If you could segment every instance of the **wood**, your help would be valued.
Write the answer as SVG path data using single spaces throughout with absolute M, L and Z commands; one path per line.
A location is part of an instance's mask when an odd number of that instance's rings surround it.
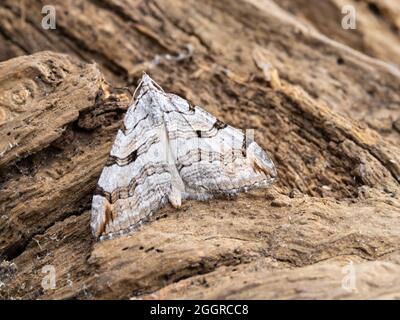
M 399 298 L 400 242 L 400 77 L 398 54 L 400 50 L 398 8 L 387 1 L 353 1 L 359 16 L 359 27 L 353 31 L 340 30 L 341 1 L 279 1 L 281 7 L 269 0 L 208 1 L 182 0 L 151 1 L 93 0 L 53 1 L 57 14 L 57 29 L 48 31 L 41 28 L 41 9 L 45 1 L 25 1 L 22 9 L 18 1 L 4 0 L 0 5 L 0 155 L 0 254 L 3 260 L 0 266 L 0 297 L 20 299 L 161 298 Z M 168 92 L 177 93 L 195 105 L 200 105 L 224 122 L 239 128 L 255 128 L 255 140 L 271 155 L 278 169 L 278 180 L 273 188 L 240 195 L 237 200 L 187 201 L 179 210 L 169 207 L 162 209 L 134 235 L 96 244 L 90 232 L 90 206 L 94 189 L 134 90 L 143 69 Z M 343 269 L 351 260 L 356 269 L 357 292 L 342 289 Z M 44 290 L 41 285 L 45 265 L 54 265 L 56 272 L 56 289 Z M 189 44 L 194 50 L 186 59 L 169 59 L 186 52 Z M 379 25 L 379 41 L 376 33 L 368 33 Z

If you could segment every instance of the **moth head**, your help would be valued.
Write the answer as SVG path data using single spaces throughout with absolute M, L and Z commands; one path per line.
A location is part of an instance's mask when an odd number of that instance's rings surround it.
M 153 90 L 160 91 L 164 92 L 162 88 L 148 75 L 144 72 L 143 73 L 142 77 L 140 80 L 136 89 L 135 90 L 133 94 L 133 99 L 135 99 L 135 100 L 140 96 L 149 90 Z
M 153 81 L 151 77 L 145 73 L 143 73 L 143 75 L 140 81 L 140 83 L 144 86 L 150 86 L 150 85 L 152 86 L 154 81 Z

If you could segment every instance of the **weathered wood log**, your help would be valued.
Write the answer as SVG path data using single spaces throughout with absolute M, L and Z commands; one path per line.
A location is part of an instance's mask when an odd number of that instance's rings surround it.
M 0 73 L 0 257 L 0 298 L 146 298 L 399 298 L 400 237 L 400 69 L 382 60 L 398 63 L 398 57 L 386 54 L 385 46 L 394 53 L 399 51 L 398 22 L 393 16 L 397 9 L 376 1 L 380 15 L 366 11 L 366 2 L 355 2 L 363 22 L 357 31 L 334 31 L 341 21 L 322 20 L 314 15 L 318 1 L 302 1 L 302 6 L 284 0 L 279 7 L 271 1 L 251 0 L 229 1 L 96 1 L 53 1 L 57 14 L 57 29 L 47 30 L 41 28 L 43 1 L 26 1 L 23 6 L 10 0 L 0 3 Z M 273 188 L 240 195 L 237 200 L 189 201 L 179 210 L 167 208 L 161 210 L 135 234 L 96 244 L 89 227 L 91 196 L 122 118 L 131 100 L 130 91 L 119 88 L 127 85 L 133 89 L 143 69 L 168 91 L 177 93 L 236 127 L 255 129 L 256 141 L 267 150 L 277 164 L 279 180 Z M 357 292 L 343 288 L 343 269 L 352 260 L 357 279 Z M 362 43 L 368 23 L 380 25 L 386 41 Z M 56 272 L 56 288 L 45 290 L 42 285 L 43 267 L 53 265 Z M 340 14 L 341 1 L 330 0 L 323 3 Z M 184 59 L 171 59 L 169 55 L 181 54 Z

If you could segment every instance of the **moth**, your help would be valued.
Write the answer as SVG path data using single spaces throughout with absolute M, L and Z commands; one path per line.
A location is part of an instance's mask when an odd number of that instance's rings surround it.
M 164 92 L 162 88 L 146 74 L 144 74 L 134 95 L 135 98 L 124 117 L 123 126 L 118 132 L 106 164 L 100 176 L 92 201 L 91 228 L 94 236 L 101 239 L 108 238 L 134 230 L 149 218 L 157 210 L 169 203 L 178 209 L 184 199 L 206 200 L 221 196 L 230 198 L 241 192 L 246 192 L 254 188 L 270 186 L 275 180 L 277 173 L 273 162 L 264 150 L 242 131 L 224 123 L 198 106 L 193 106 L 186 100 L 174 94 Z

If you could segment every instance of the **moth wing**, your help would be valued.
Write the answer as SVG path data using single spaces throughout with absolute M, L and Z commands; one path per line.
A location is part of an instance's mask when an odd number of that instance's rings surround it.
M 151 213 L 164 205 L 171 194 L 172 182 L 170 166 L 167 162 L 164 155 L 166 151 L 164 122 L 161 115 L 157 112 L 149 113 L 148 108 L 149 104 L 154 104 L 152 91 L 146 93 L 142 92 L 142 97 L 130 106 L 124 119 L 124 128 L 118 131 L 117 135 L 112 147 L 109 158 L 101 174 L 92 202 L 91 226 L 93 234 L 97 237 L 108 234 L 113 234 L 132 229 L 148 218 Z
M 185 185 L 185 190 L 187 197 L 201 200 L 220 195 L 230 196 L 242 191 L 246 191 L 258 187 L 266 187 L 273 183 L 276 176 L 276 170 L 273 162 L 263 149 L 242 131 L 225 124 L 199 107 L 193 107 L 184 99 L 172 94 L 168 94 L 168 101 L 165 105 L 165 121 L 168 131 L 169 138 L 177 169 Z

